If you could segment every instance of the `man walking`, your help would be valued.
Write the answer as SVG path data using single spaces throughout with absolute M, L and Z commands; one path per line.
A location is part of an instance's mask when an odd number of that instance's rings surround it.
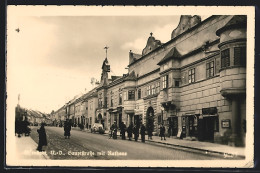
M 135 141 L 137 141 L 139 136 L 139 129 L 137 125 L 135 125 L 133 129 Z
M 43 151 L 42 148 L 43 146 L 47 146 L 47 141 L 46 134 L 44 126 L 46 124 L 42 123 L 41 124 L 40 130 L 39 128 L 37 131 L 39 135 L 39 140 L 37 150 L 41 152 Z
M 141 136 L 142 143 L 143 142 L 145 142 L 145 133 L 146 129 L 143 123 L 141 126 L 141 132 L 140 130 Z
M 66 140 L 68 138 L 69 140 L 70 137 L 71 125 L 69 121 L 69 119 L 66 119 L 65 123 L 64 124 L 64 135 Z
M 166 140 L 165 135 L 165 128 L 163 124 L 161 124 L 160 129 L 160 133 L 161 139 L 162 141 L 164 136 L 164 140 Z
M 128 137 L 130 142 L 132 140 L 133 126 L 132 122 L 127 129 Z
M 125 140 L 125 136 L 126 126 L 123 121 L 121 125 L 121 130 L 122 140 Z

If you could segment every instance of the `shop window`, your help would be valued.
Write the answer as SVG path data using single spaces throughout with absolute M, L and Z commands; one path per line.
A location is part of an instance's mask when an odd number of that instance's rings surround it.
M 246 47 L 235 47 L 234 50 L 234 65 L 237 65 L 246 66 Z
M 215 76 L 214 75 L 214 61 L 210 61 L 212 62 L 206 63 L 206 74 L 207 78 Z
M 221 68 L 228 67 L 230 66 L 230 50 L 228 49 L 224 49 L 226 50 L 221 51 Z
M 135 91 L 133 90 L 129 90 L 128 93 L 128 100 L 134 100 L 135 98 Z
M 168 88 L 168 75 L 164 75 L 166 76 L 163 76 L 162 80 L 163 78 L 162 82 L 163 88 L 164 89 Z
M 141 89 L 138 89 L 138 99 L 141 99 Z
M 191 83 L 195 82 L 195 68 L 194 68 L 192 69 L 191 69 L 188 71 L 189 83 Z

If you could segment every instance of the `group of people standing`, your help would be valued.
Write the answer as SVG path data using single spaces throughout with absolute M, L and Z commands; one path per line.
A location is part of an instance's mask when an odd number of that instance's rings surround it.
M 133 123 L 131 123 L 128 127 L 128 129 L 124 123 L 123 121 L 120 125 L 120 133 L 122 140 L 125 140 L 126 138 L 125 132 L 126 133 L 127 131 L 129 140 L 133 140 L 132 139 L 134 133 L 134 137 L 135 141 L 137 141 L 139 136 L 139 127 L 137 125 L 133 125 Z M 116 121 L 114 121 L 114 123 L 110 128 L 110 138 L 113 137 L 113 139 L 117 139 L 117 128 Z M 140 133 L 142 137 L 143 140 L 141 141 L 145 142 L 144 138 L 145 134 L 145 126 L 142 124 Z
M 151 139 L 152 141 L 152 130 L 147 129 L 146 128 L 144 124 L 141 124 L 141 127 L 136 124 L 134 126 L 133 123 L 129 123 L 131 124 L 127 127 L 126 126 L 124 123 L 123 121 L 120 126 L 120 133 L 122 140 L 125 140 L 126 138 L 125 134 L 127 131 L 128 140 L 131 141 L 134 134 L 134 140 L 138 142 L 139 134 L 141 135 L 141 141 L 144 142 L 145 142 L 145 137 L 146 129 L 147 131 L 148 136 L 148 140 Z M 116 121 L 115 121 L 110 128 L 110 138 L 113 137 L 113 139 L 117 139 L 117 129 Z M 161 141 L 164 137 L 164 140 L 166 140 L 165 135 L 165 128 L 163 124 L 161 124 L 160 127 L 160 133 Z

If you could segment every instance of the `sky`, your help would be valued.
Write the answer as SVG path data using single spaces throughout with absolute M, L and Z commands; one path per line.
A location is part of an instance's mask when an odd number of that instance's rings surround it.
M 152 31 L 154 37 L 164 43 L 168 42 L 171 38 L 171 33 L 178 25 L 180 16 L 176 15 L 120 16 L 85 15 L 77 16 L 52 16 L 36 15 L 22 16 L 16 15 L 13 17 L 9 17 L 7 21 L 7 86 L 9 89 L 8 97 L 11 93 L 12 98 L 17 98 L 13 101 L 18 103 L 18 96 L 20 93 L 20 105 L 25 108 L 32 109 L 48 113 L 61 107 L 75 96 L 82 94 L 90 90 L 94 87 L 91 83 L 91 78 L 95 78 L 100 82 L 102 63 L 106 56 L 104 47 L 108 45 L 108 60 L 111 67 L 111 75 L 121 75 L 127 72 L 127 67 L 129 59 L 129 50 L 141 54 L 142 50 L 145 46 L 148 38 Z M 202 16 L 203 20 L 209 16 Z M 15 31 L 19 28 L 20 32 Z

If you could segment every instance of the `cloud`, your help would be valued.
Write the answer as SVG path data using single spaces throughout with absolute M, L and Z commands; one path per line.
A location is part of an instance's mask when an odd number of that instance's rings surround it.
M 143 38 L 138 38 L 131 42 L 127 42 L 122 45 L 121 48 L 124 50 L 133 50 L 134 52 L 138 52 L 143 51 L 141 50 L 145 47 L 147 40 L 142 37 Z
M 179 22 L 174 22 L 170 24 L 169 24 L 159 27 L 154 28 L 153 33 L 153 37 L 154 35 L 155 39 L 159 40 L 163 43 L 164 43 L 168 42 L 171 38 L 171 32 L 177 27 L 178 23 Z M 143 37 L 140 37 L 132 41 L 124 43 L 121 47 L 124 50 L 132 50 L 135 52 L 142 52 L 142 51 L 146 45 L 147 39 L 144 35 Z

